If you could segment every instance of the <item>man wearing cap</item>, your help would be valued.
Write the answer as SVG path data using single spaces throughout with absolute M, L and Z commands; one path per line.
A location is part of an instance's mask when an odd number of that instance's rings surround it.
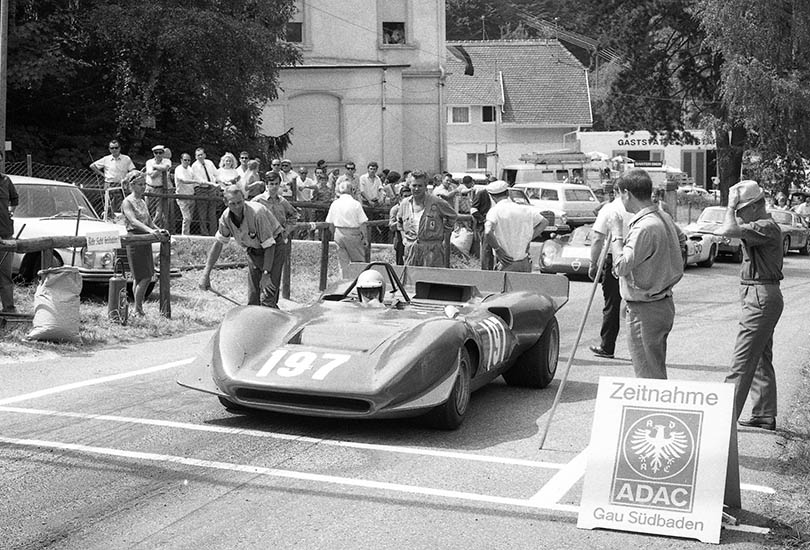
M 412 196 L 401 200 L 398 218 L 398 228 L 402 233 L 404 243 L 405 265 L 436 267 L 447 267 L 449 260 L 446 256 L 444 247 L 445 235 L 452 231 L 457 217 L 456 211 L 444 200 L 427 193 L 427 175 L 422 171 L 413 171 L 410 185 Z
M 738 238 L 742 241 L 743 258 L 741 266 L 741 280 L 740 295 L 742 306 L 739 328 L 732 359 L 731 372 L 726 376 L 725 383 L 735 383 L 735 415 L 740 425 L 775 430 L 777 410 L 777 393 L 775 373 L 773 365 L 773 332 L 783 310 L 783 299 L 780 288 L 783 261 L 781 229 L 766 211 L 764 190 L 754 181 L 745 179 L 729 189 L 728 206 L 724 222 L 715 233 L 730 238 Z M 744 420 L 739 420 L 750 389 L 753 399 L 752 416 Z
M 280 171 L 278 172 L 281 179 L 281 195 L 289 200 L 296 200 L 297 194 L 296 186 L 299 175 L 296 171 L 292 170 L 292 164 L 290 159 L 282 159 L 280 162 Z
M 633 169 L 624 173 L 618 182 L 619 196 L 627 212 L 633 214 L 625 235 L 623 218 L 617 213 L 612 216 L 609 225 L 614 275 L 619 279 L 620 293 L 626 304 L 626 320 L 628 332 L 628 345 L 636 377 L 667 379 L 666 360 L 667 337 L 672 328 L 675 312 L 672 289 L 683 276 L 683 261 L 680 244 L 686 239 L 670 217 L 652 202 L 652 182 L 648 173 L 641 169 Z
M 170 181 L 169 174 L 172 167 L 171 160 L 164 157 L 165 149 L 163 145 L 155 145 L 152 149 L 154 158 L 147 160 L 145 169 L 146 179 L 146 192 L 157 196 L 152 196 L 148 197 L 148 207 L 150 212 L 154 212 L 153 221 L 155 225 L 166 230 L 167 219 L 163 209 L 163 195 L 168 192 L 170 185 Z
M 508 184 L 502 180 L 497 180 L 487 185 L 487 191 L 494 203 L 487 214 L 485 224 L 485 238 L 491 246 L 496 258 L 495 269 L 499 271 L 532 272 L 531 263 L 528 251 L 532 239 L 539 236 L 548 224 L 538 209 L 530 206 L 517 204 L 510 200 L 508 194 Z
M 246 202 L 241 188 L 235 184 L 225 188 L 224 197 L 227 207 L 220 218 L 215 240 L 209 252 L 206 264 L 200 282 L 200 289 L 210 290 L 210 273 L 219 257 L 223 246 L 232 238 L 245 248 L 248 256 L 248 305 L 259 305 L 277 308 L 278 287 L 273 281 L 272 272 L 275 261 L 274 257 L 276 237 L 281 231 L 280 225 L 270 211 L 258 202 Z

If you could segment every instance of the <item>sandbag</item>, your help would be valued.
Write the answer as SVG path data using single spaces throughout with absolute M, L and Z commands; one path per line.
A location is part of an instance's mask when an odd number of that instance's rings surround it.
M 473 239 L 473 234 L 470 229 L 463 225 L 457 225 L 451 234 L 450 241 L 452 245 L 465 255 L 469 255 Z
M 61 342 L 80 342 L 80 295 L 82 288 L 82 278 L 77 267 L 58 267 L 39 271 L 40 282 L 37 288 L 34 299 L 34 308 L 33 327 L 27 337 L 31 339 Z

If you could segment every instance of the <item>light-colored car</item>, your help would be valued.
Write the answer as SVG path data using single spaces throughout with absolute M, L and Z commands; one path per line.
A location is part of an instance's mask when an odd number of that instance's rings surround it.
M 778 209 L 768 209 L 768 212 L 780 228 L 782 233 L 783 255 L 787 255 L 789 250 L 796 250 L 803 255 L 810 255 L 810 228 L 802 217 L 795 212 Z
M 121 235 L 127 235 L 124 225 L 102 221 L 90 203 L 78 187 L 65 182 L 20 176 L 10 176 L 19 196 L 19 204 L 15 212 L 15 233 L 23 228 L 19 238 L 26 239 L 43 237 L 83 235 L 90 233 L 116 230 Z M 74 266 L 78 268 L 84 283 L 106 284 L 113 274 L 116 256 L 114 251 L 90 252 L 84 247 L 53 249 L 52 266 Z M 15 255 L 12 271 L 14 275 L 27 282 L 33 281 L 40 267 L 40 252 Z M 153 247 L 156 269 L 158 265 L 159 244 L 155 243 Z
M 532 204 L 544 210 L 561 211 L 565 217 L 560 222 L 573 228 L 579 226 L 595 222 L 597 212 L 600 202 L 589 187 L 581 184 L 572 184 L 540 181 L 514 184 L 514 188 L 523 189 Z
M 704 209 L 696 221 L 684 227 L 684 232 L 689 233 L 700 233 L 711 234 L 721 226 L 725 218 L 727 207 L 719 206 L 711 206 Z M 717 237 L 718 255 L 730 255 L 733 262 L 738 263 L 742 261 L 742 250 L 740 238 Z

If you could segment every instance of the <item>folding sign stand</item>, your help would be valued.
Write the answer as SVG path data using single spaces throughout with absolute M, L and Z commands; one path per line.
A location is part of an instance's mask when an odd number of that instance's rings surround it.
M 579 528 L 603 528 L 697 539 L 704 542 L 719 543 L 721 525 L 724 519 L 723 503 L 735 509 L 741 507 L 736 433 L 733 411 L 733 386 L 729 384 L 670 380 L 600 377 L 598 394 L 578 521 Z

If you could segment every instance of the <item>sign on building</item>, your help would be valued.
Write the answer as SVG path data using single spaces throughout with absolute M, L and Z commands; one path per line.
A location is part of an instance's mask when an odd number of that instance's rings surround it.
M 733 384 L 665 380 L 601 377 L 600 381 L 578 522 L 580 528 L 603 528 L 691 538 L 718 544 L 728 475 L 730 482 L 729 505 L 739 506 L 739 482 L 736 449 L 736 430 L 732 436 Z

